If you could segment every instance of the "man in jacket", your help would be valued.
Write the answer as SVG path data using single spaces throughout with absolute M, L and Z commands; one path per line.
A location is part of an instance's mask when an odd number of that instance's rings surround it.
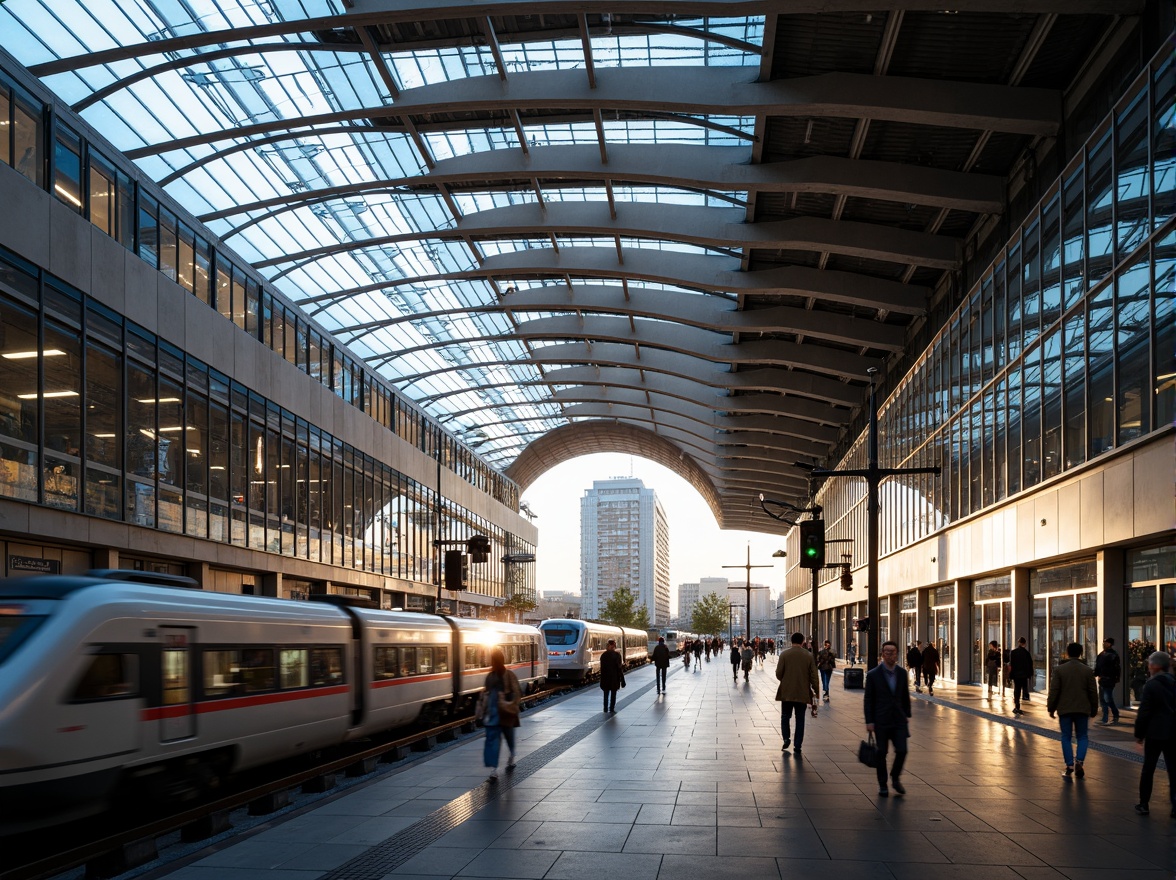
M 1082 646 L 1077 642 L 1068 644 L 1066 650 L 1067 658 L 1054 671 L 1050 681 L 1047 708 L 1051 719 L 1060 714 L 1060 725 L 1062 737 L 1062 749 L 1065 766 L 1064 776 L 1068 778 L 1072 775 L 1084 778 L 1084 760 L 1088 746 L 1088 719 L 1096 716 L 1099 707 L 1094 672 L 1081 660 Z M 1076 760 L 1073 751 L 1072 736 L 1076 736 L 1078 745 Z
M 658 643 L 653 650 L 652 654 L 652 658 L 655 668 L 655 682 L 658 695 L 664 693 L 666 686 L 666 678 L 670 660 L 670 653 L 668 647 L 665 643 L 664 637 L 659 637 Z
M 626 685 L 621 654 L 616 649 L 616 641 L 611 639 L 607 641 L 606 651 L 601 655 L 600 664 L 600 685 L 603 695 L 605 713 L 615 713 L 617 691 Z
M 1022 696 L 1028 702 L 1028 683 L 1034 672 L 1032 654 L 1027 650 L 1025 637 L 1019 637 L 1018 646 L 1010 654 L 1009 667 L 1014 690 L 1014 704 L 1013 715 L 1024 715 L 1021 705 Z
M 1103 651 L 1096 657 L 1095 676 L 1098 682 L 1099 696 L 1102 713 L 1101 724 L 1117 724 L 1119 720 L 1119 710 L 1115 702 L 1113 691 L 1121 677 L 1121 660 L 1114 648 L 1114 638 L 1106 637 L 1103 642 Z M 1108 714 L 1114 717 L 1108 722 Z
M 934 643 L 930 643 L 922 652 L 922 675 L 930 696 L 934 694 L 933 688 L 936 678 L 940 671 L 941 663 L 940 654 Z
M 908 750 L 909 726 L 911 711 L 908 673 L 898 664 L 899 648 L 896 642 L 886 641 L 881 648 L 882 662 L 866 674 L 863 704 L 867 731 L 875 734 L 877 749 L 876 771 L 880 797 L 888 797 L 886 760 L 889 744 L 894 743 L 895 759 L 889 780 L 898 795 L 906 794 L 900 778 Z
M 917 693 L 922 693 L 922 662 L 923 652 L 921 646 L 921 641 L 917 641 L 909 646 L 906 657 L 907 669 L 913 671 L 916 690 Z
M 791 743 L 791 717 L 796 714 L 796 739 L 795 754 L 801 753 L 805 727 L 806 714 L 811 698 L 819 692 L 818 669 L 812 654 L 803 647 L 804 635 L 798 632 L 791 635 L 791 646 L 780 654 L 777 662 L 776 677 L 780 683 L 774 699 L 781 702 L 782 735 L 783 739 L 782 750 L 787 750 Z
M 743 673 L 744 682 L 748 682 L 750 673 L 754 660 L 754 652 L 752 644 L 749 640 L 744 640 L 741 654 L 741 666 Z
M 836 654 L 832 651 L 830 641 L 826 640 L 821 651 L 817 654 L 816 661 L 817 668 L 820 673 L 824 702 L 829 702 L 830 698 L 829 692 L 831 676 L 836 666 Z
M 1176 818 L 1176 678 L 1171 673 L 1171 656 L 1164 652 L 1155 652 L 1147 659 L 1150 677 L 1143 687 L 1134 728 L 1135 739 L 1144 745 L 1144 762 L 1140 779 L 1140 801 L 1134 808 L 1138 814 L 1147 815 L 1155 770 L 1161 753 L 1165 759 L 1170 788 L 1171 816 Z

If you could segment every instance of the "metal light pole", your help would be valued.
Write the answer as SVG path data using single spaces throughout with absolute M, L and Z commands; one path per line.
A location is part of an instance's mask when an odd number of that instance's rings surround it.
M 879 468 L 877 392 L 876 383 L 878 367 L 871 367 L 866 371 L 870 374 L 869 421 L 867 447 L 867 467 L 863 469 L 851 469 L 833 470 L 816 468 L 811 471 L 811 478 L 836 477 L 856 477 L 865 478 L 867 482 L 867 617 L 870 623 L 867 633 L 867 669 L 876 666 L 880 646 L 878 642 L 878 576 L 880 516 L 879 489 L 882 478 L 893 476 L 926 473 L 938 475 L 942 470 L 939 466 L 923 468 Z
M 750 579 L 750 571 L 754 568 L 772 568 L 772 565 L 752 565 L 750 561 L 750 544 L 747 549 L 747 562 L 743 565 L 724 565 L 723 568 L 742 568 L 746 570 L 746 586 L 745 584 L 747 616 L 746 637 L 751 639 L 751 590 L 753 589 Z M 757 589 L 769 589 L 769 587 L 757 587 Z
M 729 644 L 734 643 L 733 630 L 733 618 L 735 609 L 743 607 L 734 605 L 729 602 L 729 638 L 728 640 Z

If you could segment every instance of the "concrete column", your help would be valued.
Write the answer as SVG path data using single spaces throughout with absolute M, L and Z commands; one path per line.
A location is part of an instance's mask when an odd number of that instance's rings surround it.
M 282 594 L 282 573 L 280 572 L 268 572 L 261 575 L 258 579 L 257 594 L 269 597 L 280 597 Z
M 972 608 L 971 596 L 972 592 L 972 580 L 958 580 L 954 582 L 956 603 L 955 628 L 955 643 L 952 647 L 953 660 L 949 661 L 954 667 L 957 684 L 974 680 L 971 667 L 972 649 L 971 624 Z
M 1128 672 L 1125 609 L 1125 552 L 1119 548 L 1108 548 L 1098 552 L 1096 559 L 1097 579 L 1097 610 L 1099 649 L 1103 638 L 1109 636 L 1115 640 L 1115 649 L 1119 653 L 1123 675 L 1115 691 L 1116 705 L 1129 706 L 1129 693 L 1125 681 Z
M 1032 624 L 1032 603 L 1030 593 L 1030 570 L 1026 568 L 1015 568 L 1010 571 L 1010 576 L 1012 591 L 1012 643 L 1009 648 L 1015 648 L 1019 638 L 1024 637 L 1027 641 L 1027 647 Z
M 104 548 L 94 548 L 92 555 L 93 568 L 98 569 L 119 569 L 119 550 L 116 548 Z

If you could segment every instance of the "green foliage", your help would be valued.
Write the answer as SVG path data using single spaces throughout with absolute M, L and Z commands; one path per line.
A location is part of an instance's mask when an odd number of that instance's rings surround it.
M 691 629 L 700 634 L 719 634 L 728 626 L 729 602 L 727 598 L 721 597 L 714 591 L 701 598 L 695 605 L 691 617 Z
M 602 610 L 601 619 L 605 622 L 618 626 L 623 626 L 641 629 L 648 629 L 650 625 L 647 608 L 643 605 L 638 605 L 637 597 L 628 587 L 619 587 L 605 604 Z

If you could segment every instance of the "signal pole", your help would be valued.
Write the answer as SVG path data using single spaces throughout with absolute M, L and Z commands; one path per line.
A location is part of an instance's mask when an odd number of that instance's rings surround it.
M 750 579 L 750 571 L 754 568 L 772 568 L 772 565 L 752 565 L 750 561 L 750 545 L 748 545 L 747 552 L 747 562 L 743 565 L 724 565 L 723 568 L 742 568 L 746 570 L 746 583 L 745 587 L 746 595 L 746 608 L 747 612 L 746 627 L 746 638 L 751 639 L 751 612 L 750 595 L 753 588 Z M 768 587 L 755 587 L 758 589 L 771 589 Z
M 856 477 L 865 478 L 867 483 L 867 617 L 870 623 L 867 632 L 867 669 L 875 667 L 880 647 L 878 640 L 878 611 L 879 589 L 878 578 L 880 517 L 879 490 L 881 479 L 891 476 L 925 473 L 939 475 L 941 470 L 940 466 L 921 468 L 879 468 L 878 463 L 878 416 L 876 378 L 879 368 L 871 367 L 867 371 L 870 375 L 869 419 L 867 453 L 867 468 L 835 470 L 814 468 L 809 475 L 815 479 L 830 477 Z

